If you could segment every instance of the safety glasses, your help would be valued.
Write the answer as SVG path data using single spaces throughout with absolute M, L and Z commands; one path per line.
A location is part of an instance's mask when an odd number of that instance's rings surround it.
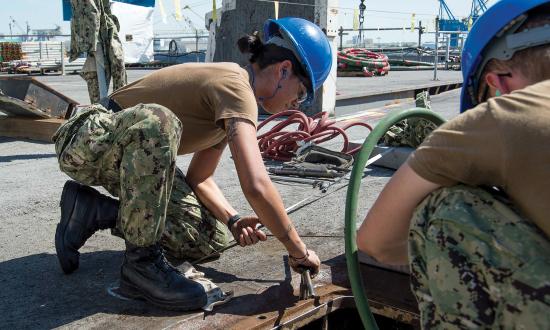
M 297 96 L 297 103 L 301 104 L 307 100 L 308 96 L 307 87 L 306 89 L 304 82 L 303 84 L 302 79 L 300 79 L 299 90 Z

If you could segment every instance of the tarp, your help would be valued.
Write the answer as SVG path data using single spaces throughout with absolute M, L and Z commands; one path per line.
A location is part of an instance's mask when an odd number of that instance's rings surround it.
M 125 63 L 146 63 L 153 60 L 153 39 L 154 35 L 153 28 L 153 17 L 154 7 L 146 7 L 133 5 L 128 3 L 118 2 L 113 2 L 111 6 L 112 13 L 118 18 L 120 25 L 119 35 L 124 49 L 124 59 Z
M 147 7 L 155 7 L 155 0 L 113 0 L 114 2 L 118 2 L 130 4 L 138 6 Z
M 111 1 L 111 11 L 117 18 L 120 24 L 120 30 L 118 34 L 121 40 L 124 52 L 124 63 L 146 63 L 153 60 L 153 39 L 154 35 L 153 28 L 153 15 L 155 4 L 155 0 L 119 0 L 117 1 Z M 70 0 L 63 0 L 63 14 L 64 20 L 71 20 L 72 14 Z
M 71 7 L 70 0 L 62 0 L 63 18 L 64 21 L 70 21 L 72 16 L 72 11 Z
M 111 0 L 111 2 L 118 2 L 131 4 L 137 6 L 154 8 L 155 6 L 155 0 Z M 71 7 L 70 0 L 62 0 L 63 16 L 63 20 L 66 21 L 70 21 L 72 16 L 72 12 Z

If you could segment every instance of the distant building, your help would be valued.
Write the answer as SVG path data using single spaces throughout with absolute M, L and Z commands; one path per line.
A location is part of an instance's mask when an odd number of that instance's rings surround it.
M 35 29 L 31 30 L 31 34 L 37 36 L 35 37 L 31 37 L 33 42 L 34 41 L 49 41 L 62 34 L 61 27 L 56 25 L 56 29 Z

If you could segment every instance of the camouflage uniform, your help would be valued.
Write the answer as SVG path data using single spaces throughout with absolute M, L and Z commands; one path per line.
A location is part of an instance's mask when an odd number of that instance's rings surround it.
M 427 120 L 419 118 L 411 118 L 402 121 L 396 124 L 389 129 L 382 141 L 386 145 L 395 147 L 402 146 L 406 146 L 414 148 L 418 147 L 433 130 L 437 128 L 437 125 Z M 424 108 L 431 111 L 431 103 L 428 91 L 425 91 L 418 94 L 416 98 L 416 107 Z
M 113 195 L 120 198 L 120 206 L 117 229 L 131 243 L 141 246 L 149 246 L 160 240 L 167 251 L 174 257 L 192 259 L 207 255 L 223 247 L 227 242 L 227 232 L 224 225 L 217 221 L 206 208 L 202 205 L 186 182 L 183 174 L 176 166 L 175 162 L 182 128 L 179 119 L 167 108 L 154 104 L 139 104 L 131 108 L 115 113 L 108 111 L 100 105 L 93 105 L 81 111 L 59 128 L 53 138 L 61 170 L 74 179 L 84 184 L 92 186 L 102 186 Z
M 108 0 L 71 0 L 71 4 L 73 16 L 71 20 L 71 38 L 70 61 L 74 61 L 82 53 L 87 53 L 87 58 L 80 75 L 87 82 L 91 103 L 97 103 L 100 99 L 98 77 L 97 78 L 96 53 L 98 43 L 101 43 L 103 50 L 102 58 L 105 65 L 106 81 L 109 82 L 112 76 L 113 82 L 113 90 L 117 90 L 127 84 L 122 45 L 118 35 L 120 28 L 118 20 L 111 12 Z
M 90 101 L 92 103 L 99 103 L 101 99 L 100 92 L 99 82 L 98 80 L 97 71 L 86 71 L 84 66 L 83 69 L 79 74 L 86 82 L 87 84 Z M 85 64 L 88 65 L 92 63 L 88 61 L 94 55 L 89 55 L 87 59 Z M 95 62 L 93 62 L 93 68 L 95 68 Z
M 440 189 L 428 196 L 416 209 L 411 226 L 409 244 L 409 258 L 411 265 L 412 289 L 419 303 L 423 328 L 453 329 L 480 328 L 519 329 L 539 329 L 548 328 L 550 321 L 550 243 L 544 234 L 535 225 L 521 217 L 505 203 L 484 190 L 460 185 L 450 188 Z

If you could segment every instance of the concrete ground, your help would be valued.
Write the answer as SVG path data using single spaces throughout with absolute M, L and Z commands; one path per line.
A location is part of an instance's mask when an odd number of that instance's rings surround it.
M 163 311 L 138 301 L 127 301 L 111 296 L 106 289 L 116 285 L 123 254 L 123 241 L 104 231 L 95 234 L 81 250 L 80 270 L 68 276 L 62 273 L 55 256 L 54 235 L 60 212 L 58 205 L 62 187 L 68 177 L 59 171 L 53 145 L 35 141 L 0 138 L 0 261 L 0 328 L 10 329 L 83 328 L 87 329 L 118 328 L 124 329 L 145 328 L 157 329 L 172 328 L 199 329 L 227 327 L 228 322 L 278 310 L 277 301 L 296 293 L 297 276 L 290 273 L 284 257 L 285 251 L 281 244 L 271 237 L 267 242 L 246 248 L 236 248 L 223 254 L 219 260 L 197 267 L 226 290 L 234 290 L 235 298 L 229 304 L 210 314 L 200 313 L 183 314 Z M 343 225 L 346 189 L 339 185 L 331 188 L 335 193 L 294 213 L 291 217 L 307 245 L 317 251 L 324 265 L 316 283 L 330 282 L 339 276 L 332 267 L 334 261 L 344 253 Z M 252 212 L 240 190 L 230 153 L 226 150 L 215 176 L 218 183 L 228 199 L 242 215 Z M 393 172 L 389 170 L 373 167 L 367 169 L 361 192 L 360 218 L 364 215 Z M 412 77 L 400 78 L 343 78 L 338 80 L 338 90 L 343 93 L 355 88 L 385 88 L 386 83 L 396 84 L 417 83 Z M 79 102 L 86 103 L 86 89 L 78 76 L 48 76 L 39 78 Z M 433 109 L 448 119 L 458 114 L 459 89 L 432 97 Z M 277 184 L 286 206 L 319 192 L 308 186 Z M 362 117 L 374 125 L 390 109 L 413 107 L 409 100 L 363 113 Z M 364 130 L 355 129 L 350 132 L 351 140 L 362 141 L 366 134 Z M 179 156 L 176 164 L 185 170 L 190 160 L 190 156 Z M 147 71 L 129 71 L 130 80 L 135 79 Z M 334 141 L 328 146 L 336 150 L 340 141 Z
M 433 71 L 404 71 L 402 72 L 391 72 L 387 76 L 366 78 L 367 77 L 341 77 L 337 78 L 337 95 L 341 96 L 354 95 L 364 92 L 381 92 L 418 85 L 423 85 L 431 83 L 433 78 Z M 85 82 L 80 76 L 72 74 L 64 76 L 57 75 L 33 76 L 37 79 L 60 91 L 81 104 L 88 104 L 90 103 Z M 460 71 L 439 71 L 438 76 L 439 82 L 447 82 L 461 80 L 461 75 Z M 127 70 L 128 82 L 130 83 L 140 78 L 153 71 L 148 69 L 142 70 Z
M 370 93 L 385 92 L 389 90 L 395 90 L 403 88 L 417 87 L 433 83 L 434 74 L 433 71 L 411 71 L 391 72 L 385 76 L 368 78 L 362 77 L 339 77 L 337 80 L 337 96 L 342 97 L 356 95 L 367 92 Z M 437 83 L 448 83 L 462 80 L 461 71 L 447 71 L 439 70 L 437 76 Z

